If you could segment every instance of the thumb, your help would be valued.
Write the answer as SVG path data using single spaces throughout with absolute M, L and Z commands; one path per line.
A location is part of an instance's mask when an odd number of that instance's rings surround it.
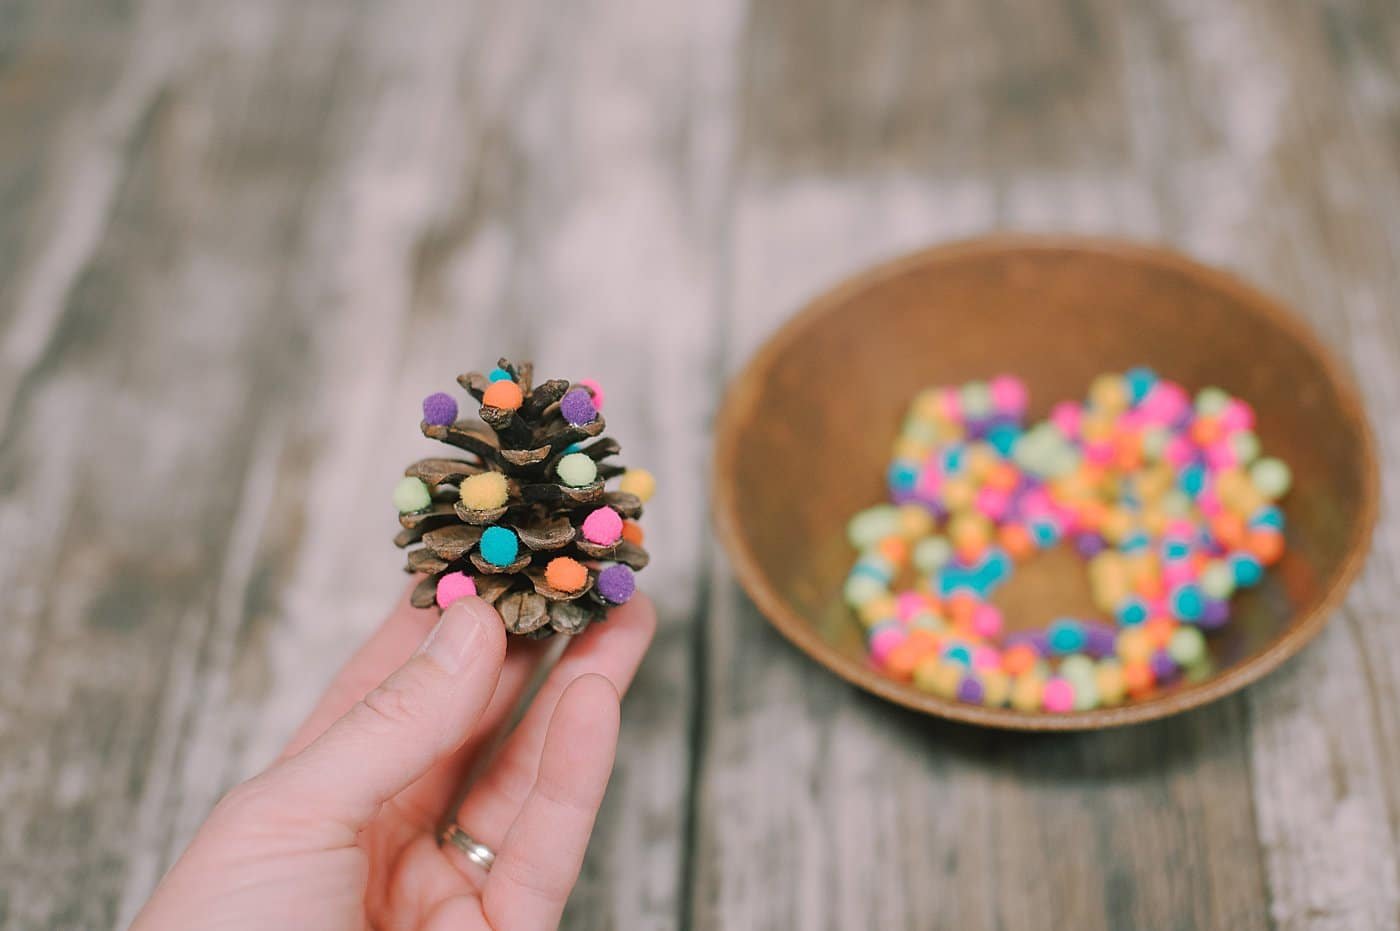
M 265 788 L 294 801 L 304 814 L 329 818 L 357 831 L 374 817 L 380 806 L 424 775 L 432 766 L 458 748 L 471 733 L 494 693 L 505 654 L 505 632 L 498 613 L 478 597 L 465 597 L 451 604 L 412 657 L 305 749 L 282 762 L 266 774 Z

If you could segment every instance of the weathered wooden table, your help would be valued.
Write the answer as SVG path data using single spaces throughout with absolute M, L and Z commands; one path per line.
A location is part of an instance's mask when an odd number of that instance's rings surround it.
M 14 928 L 98 928 L 126 922 L 222 790 L 266 761 L 401 585 L 388 493 L 402 464 L 428 446 L 415 431 L 417 399 L 502 352 L 535 358 L 544 371 L 605 377 L 613 432 L 664 480 L 648 521 L 657 564 L 645 577 L 664 610 L 663 632 L 626 706 L 622 758 L 567 924 L 603 928 L 1390 929 L 1400 925 L 1400 497 L 1387 495 L 1370 568 L 1323 637 L 1267 682 L 1200 712 L 1121 732 L 1045 738 L 975 731 L 917 717 L 846 687 L 781 642 L 737 591 L 706 524 L 708 429 L 724 379 L 801 298 L 864 264 L 929 242 L 995 228 L 1089 231 L 1163 240 L 1237 270 L 1297 305 L 1357 372 L 1377 423 L 1389 490 L 1400 476 L 1400 9 L 1379 0 L 1149 2 L 1002 0 L 707 0 L 703 3 L 203 0 L 0 0 L 0 924 Z

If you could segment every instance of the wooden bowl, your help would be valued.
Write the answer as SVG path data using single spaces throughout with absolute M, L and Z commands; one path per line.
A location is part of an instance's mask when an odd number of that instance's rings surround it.
M 861 273 L 811 302 L 760 349 L 732 384 L 720 414 L 713 477 L 717 528 L 743 587 L 770 621 L 801 650 L 845 679 L 891 701 L 935 715 L 977 724 L 1024 730 L 1075 730 L 1141 722 L 1196 707 L 1241 688 L 1277 667 L 1319 632 L 1363 563 L 1379 504 L 1375 449 L 1356 390 L 1334 358 L 1296 316 L 1242 281 L 1167 250 L 1098 239 L 1001 235 L 929 249 Z M 1031 419 L 1041 419 L 1055 400 L 1083 398 L 1094 375 L 1142 364 L 1192 389 L 1216 384 L 1254 403 L 1263 449 L 1291 465 L 1295 482 L 1285 502 L 1288 550 L 1260 586 L 1234 598 L 1230 624 L 1208 638 L 1216 670 L 1205 680 L 1177 685 L 1122 706 L 1061 714 L 1033 714 L 942 699 L 886 677 L 867 662 L 859 624 L 840 598 L 854 556 L 843 531 L 851 514 L 886 499 L 884 477 L 896 429 L 917 389 L 1009 372 L 1022 376 L 1031 388 Z M 1082 564 L 1052 551 L 1018 566 L 1001 599 L 1009 630 L 1042 625 L 1057 615 L 1092 616 Z

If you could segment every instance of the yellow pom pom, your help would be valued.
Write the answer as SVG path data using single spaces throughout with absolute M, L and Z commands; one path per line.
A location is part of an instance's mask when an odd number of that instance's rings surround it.
M 644 469 L 629 469 L 622 476 L 619 483 L 620 490 L 637 496 L 641 501 L 646 502 L 651 498 L 655 490 L 655 480 L 652 474 Z
M 1012 707 L 1023 712 L 1036 712 L 1040 710 L 1043 682 L 1040 676 L 1032 672 L 1017 676 L 1012 684 L 1010 700 Z
M 881 596 L 868 601 L 859 607 L 859 615 L 862 622 L 867 626 L 872 626 L 880 621 L 893 619 L 897 613 L 897 606 L 894 598 L 890 596 Z
M 932 515 L 922 506 L 915 504 L 901 505 L 898 511 L 898 519 L 899 533 L 907 539 L 913 540 L 926 536 L 934 531 L 935 523 Z
M 1089 393 L 1091 403 L 1096 410 L 1110 414 L 1117 414 L 1126 408 L 1129 396 L 1125 381 L 1120 375 L 1104 374 L 1097 377 L 1091 385 Z
M 992 707 L 1001 707 L 1007 703 L 1011 688 L 1011 680 L 1005 672 L 997 669 L 987 669 L 980 674 L 984 688 L 983 704 Z
M 473 510 L 490 510 L 504 506 L 508 498 L 507 483 L 503 473 L 489 471 L 467 477 L 460 485 L 460 497 L 464 506 Z

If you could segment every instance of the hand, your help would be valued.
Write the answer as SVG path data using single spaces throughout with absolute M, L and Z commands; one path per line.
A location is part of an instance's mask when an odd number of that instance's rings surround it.
M 498 854 L 488 874 L 451 845 L 438 847 L 438 832 L 472 764 L 514 708 L 548 642 L 507 640 L 496 611 L 475 597 L 454 603 L 434 626 L 434 613 L 402 604 L 347 664 L 274 766 L 233 790 L 220 802 L 139 915 L 133 931 L 206 928 L 271 929 L 530 929 L 555 927 L 575 881 L 614 760 L 619 722 L 618 703 L 655 631 L 655 612 L 640 594 L 572 641 L 521 721 L 454 814 L 457 823 Z

